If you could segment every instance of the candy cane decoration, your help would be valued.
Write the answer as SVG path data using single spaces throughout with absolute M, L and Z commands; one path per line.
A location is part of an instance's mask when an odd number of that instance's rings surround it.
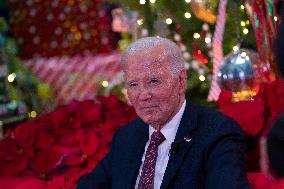
M 223 46 L 222 46 L 224 30 L 226 18 L 226 10 L 227 0 L 220 0 L 219 8 L 218 13 L 213 40 L 213 69 L 211 86 L 208 97 L 208 101 L 210 101 L 217 100 L 221 91 L 218 85 L 217 80 L 217 73 L 221 65 L 223 57 Z

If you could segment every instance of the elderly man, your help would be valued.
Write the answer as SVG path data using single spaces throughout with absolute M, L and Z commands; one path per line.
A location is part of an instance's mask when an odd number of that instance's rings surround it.
M 201 189 L 205 188 L 220 189 L 232 189 L 249 188 L 245 173 L 245 166 L 243 160 L 243 136 L 236 122 L 230 119 L 222 114 L 210 109 L 194 105 L 185 99 L 185 94 L 187 77 L 182 54 L 176 44 L 166 39 L 158 37 L 148 37 L 136 41 L 126 49 L 121 61 L 129 98 L 137 113 L 140 118 L 119 129 L 113 139 L 110 151 L 106 156 L 91 173 L 81 178 L 78 184 L 78 189 L 103 189 L 107 188 L 120 189 L 152 189 L 165 188 L 184 189 Z

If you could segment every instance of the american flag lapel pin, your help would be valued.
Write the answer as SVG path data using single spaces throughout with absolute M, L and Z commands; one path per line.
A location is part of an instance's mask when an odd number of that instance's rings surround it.
M 186 136 L 183 138 L 185 142 L 189 143 L 191 140 L 192 139 L 188 136 Z

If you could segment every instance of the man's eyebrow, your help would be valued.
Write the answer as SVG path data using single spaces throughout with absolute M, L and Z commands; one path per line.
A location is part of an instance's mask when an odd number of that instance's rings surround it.
M 126 82 L 128 84 L 130 84 L 138 81 L 134 80 L 131 80 Z
M 152 75 L 154 76 L 150 76 L 149 79 L 159 79 L 160 77 L 156 75 Z

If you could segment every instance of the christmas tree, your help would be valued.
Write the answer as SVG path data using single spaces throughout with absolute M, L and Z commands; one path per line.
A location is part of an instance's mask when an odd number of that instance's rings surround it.
M 128 20 L 129 29 L 127 31 L 134 40 L 138 37 L 149 36 L 159 36 L 169 38 L 176 42 L 183 52 L 185 60 L 187 61 L 186 66 L 188 68 L 188 88 L 187 95 L 193 102 L 210 105 L 207 100 L 208 93 L 211 85 L 213 69 L 214 54 L 222 53 L 226 55 L 242 48 L 261 52 L 257 42 L 263 39 L 268 41 L 267 36 L 262 36 L 255 30 L 263 30 L 263 23 L 262 12 L 256 10 L 255 0 L 249 1 L 231 1 L 205 0 L 181 0 L 177 1 L 173 0 L 141 0 L 137 1 L 125 0 L 112 0 L 112 2 L 119 5 L 124 11 L 125 16 Z M 272 11 L 267 17 L 267 23 L 269 19 L 275 25 L 278 17 L 273 17 L 273 5 L 264 2 L 262 6 L 268 10 Z M 221 39 L 221 52 L 213 52 L 213 40 L 219 35 Z M 131 29 L 133 24 L 129 16 L 132 11 L 139 13 L 136 19 L 138 26 L 135 30 Z M 224 31 L 218 33 L 217 22 L 224 22 L 224 26 L 220 26 Z M 120 41 L 123 46 L 128 42 L 129 35 Z M 224 15 L 220 15 L 220 11 L 224 13 Z M 264 59 L 268 57 L 260 57 Z
M 14 39 L 8 36 L 8 26 L 4 18 L 0 17 L 0 84 L 0 117 L 1 125 L 9 125 L 27 118 L 33 118 L 44 111 L 47 110 L 47 106 L 45 106 L 51 98 L 51 92 L 49 86 L 37 80 L 27 68 L 20 61 L 17 56 L 17 47 Z

